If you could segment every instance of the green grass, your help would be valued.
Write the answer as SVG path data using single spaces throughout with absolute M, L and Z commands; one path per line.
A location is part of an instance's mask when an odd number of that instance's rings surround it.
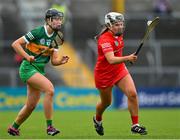
M 104 114 L 104 122 L 103 122 L 105 130 L 105 136 L 98 136 L 95 131 L 93 127 L 92 120 L 92 116 L 94 115 L 94 111 L 58 111 L 54 112 L 54 122 L 55 126 L 61 130 L 61 134 L 53 137 L 51 136 L 47 136 L 45 132 L 46 132 L 46 126 L 43 112 L 39 111 L 35 111 L 25 123 L 21 127 L 21 136 L 17 137 L 9 136 L 7 133 L 7 128 L 12 122 L 16 116 L 18 112 L 10 112 L 6 111 L 0 113 L 0 139 L 9 139 L 13 138 L 20 139 L 54 139 L 52 138 L 59 139 L 180 139 L 180 109 L 140 109 L 140 123 L 147 127 L 148 131 L 148 135 L 144 136 L 137 135 L 130 133 L 130 126 L 131 122 L 129 114 L 127 110 L 106 111 Z

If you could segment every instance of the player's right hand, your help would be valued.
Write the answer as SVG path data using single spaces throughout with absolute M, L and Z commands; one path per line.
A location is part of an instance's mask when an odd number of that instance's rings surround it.
M 129 62 L 133 63 L 137 60 L 137 56 L 135 54 L 131 54 L 130 56 L 129 54 L 128 61 L 131 61 Z
M 27 61 L 32 62 L 36 61 L 35 60 L 35 57 L 33 56 L 28 56 Z

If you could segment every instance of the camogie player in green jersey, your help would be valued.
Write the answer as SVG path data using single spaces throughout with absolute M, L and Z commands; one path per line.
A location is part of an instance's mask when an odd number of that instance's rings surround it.
M 12 125 L 8 129 L 8 133 L 11 135 L 16 136 L 20 135 L 19 131 L 19 127 L 30 115 L 35 108 L 39 101 L 41 92 L 45 94 L 43 103 L 44 107 L 44 112 L 46 120 L 47 126 L 47 134 L 53 136 L 61 132 L 53 127 L 52 123 L 53 105 L 54 87 L 50 80 L 48 80 L 45 76 L 44 68 L 47 63 L 51 60 L 51 64 L 55 66 L 61 65 L 67 63 L 69 58 L 68 56 L 64 56 L 60 59 L 58 56 L 57 48 L 49 49 L 48 48 L 53 40 L 56 36 L 58 31 L 61 27 L 63 20 L 63 13 L 58 11 L 55 9 L 47 9 L 45 17 L 46 24 L 43 26 L 34 29 L 18 39 L 12 43 L 12 46 L 15 51 L 24 58 L 23 62 L 21 63 L 19 71 L 20 77 L 22 81 L 26 82 L 27 86 L 27 99 L 25 104 L 18 114 Z M 48 49 L 48 50 L 35 60 L 35 56 L 41 53 L 43 49 Z M 25 46 L 25 48 L 22 47 Z

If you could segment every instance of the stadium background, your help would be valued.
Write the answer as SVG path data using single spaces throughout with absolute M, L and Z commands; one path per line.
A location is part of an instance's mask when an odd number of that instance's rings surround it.
M 44 14 L 47 8 L 54 7 L 65 12 L 65 23 L 63 27 L 66 43 L 60 47 L 60 51 L 59 55 L 66 54 L 71 58 L 69 63 L 61 67 L 53 67 L 49 64 L 46 69 L 47 75 L 54 84 L 56 89 L 54 105 L 55 107 L 55 119 L 60 122 L 62 129 L 65 129 L 65 133 L 61 138 L 98 138 L 93 131 L 92 133 L 87 129 L 81 128 L 78 133 L 82 135 L 75 134 L 73 137 L 70 132 L 66 132 L 67 126 L 72 127 L 70 123 L 65 123 L 72 119 L 68 116 L 74 116 L 76 122 L 82 115 L 87 116 L 82 120 L 87 126 L 92 125 L 91 120 L 95 110 L 95 105 L 99 98 L 97 90 L 94 87 L 93 74 L 93 70 L 95 63 L 97 54 L 96 47 L 96 43 L 93 38 L 101 28 L 104 21 L 104 15 L 110 11 L 118 11 L 124 13 L 126 21 L 126 30 L 124 35 L 125 43 L 124 55 L 135 51 L 141 39 L 146 28 L 146 21 L 152 19 L 156 16 L 160 16 L 160 23 L 150 36 L 148 41 L 145 44 L 136 64 L 132 66 L 127 64 L 136 84 L 138 91 L 141 111 L 140 111 L 142 122 L 147 123 L 154 133 L 150 134 L 149 138 L 180 138 L 178 132 L 180 129 L 180 115 L 179 111 L 180 103 L 180 55 L 180 34 L 179 30 L 180 20 L 180 6 L 177 0 L 168 0 L 172 10 L 170 13 L 156 13 L 155 8 L 157 0 L 0 0 L 0 112 L 0 120 L 7 118 L 0 127 L 0 138 L 9 138 L 5 132 L 7 127 L 15 116 L 24 103 L 26 98 L 26 89 L 25 84 L 20 81 L 18 73 L 18 69 L 21 59 L 15 53 L 11 47 L 11 43 L 16 39 L 30 30 L 39 25 L 44 24 Z M 127 132 L 129 125 L 129 118 L 127 110 L 126 98 L 118 89 L 114 88 L 113 104 L 110 108 L 107 114 L 107 126 L 110 130 L 105 138 L 135 138 Z M 37 112 L 32 115 L 32 120 L 30 120 L 24 126 L 30 126 L 31 121 L 36 125 L 36 117 L 42 120 L 42 99 L 37 108 Z M 38 128 L 31 127 L 29 135 L 23 134 L 22 138 L 47 138 L 42 131 L 34 137 L 33 133 Z M 123 123 L 116 124 L 108 122 L 109 119 L 118 119 L 122 117 Z M 156 129 L 166 128 L 165 123 L 167 123 L 168 127 L 156 135 Z M 125 131 L 118 126 L 125 125 Z M 72 120 L 76 127 L 78 124 Z M 160 117 L 157 120 L 154 116 Z M 173 120 L 168 123 L 168 119 Z M 122 131 L 121 137 L 118 135 Z M 113 132 L 114 128 L 118 131 Z M 85 133 L 83 129 L 89 132 Z M 128 123 L 124 123 L 125 119 Z

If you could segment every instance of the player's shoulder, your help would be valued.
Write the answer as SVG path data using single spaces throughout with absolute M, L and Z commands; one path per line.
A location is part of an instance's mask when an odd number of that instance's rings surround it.
M 43 29 L 45 27 L 43 26 L 38 26 L 33 29 L 35 29 L 40 30 L 38 29 Z
M 39 26 L 35 27 L 35 28 L 30 31 L 32 32 L 37 32 L 38 33 L 44 31 L 44 26 Z
M 110 32 L 106 32 L 104 33 L 99 37 L 99 41 L 106 40 L 112 40 L 113 38 L 112 34 Z
M 111 37 L 112 35 L 112 33 L 108 31 L 107 31 L 100 36 L 105 37 Z

